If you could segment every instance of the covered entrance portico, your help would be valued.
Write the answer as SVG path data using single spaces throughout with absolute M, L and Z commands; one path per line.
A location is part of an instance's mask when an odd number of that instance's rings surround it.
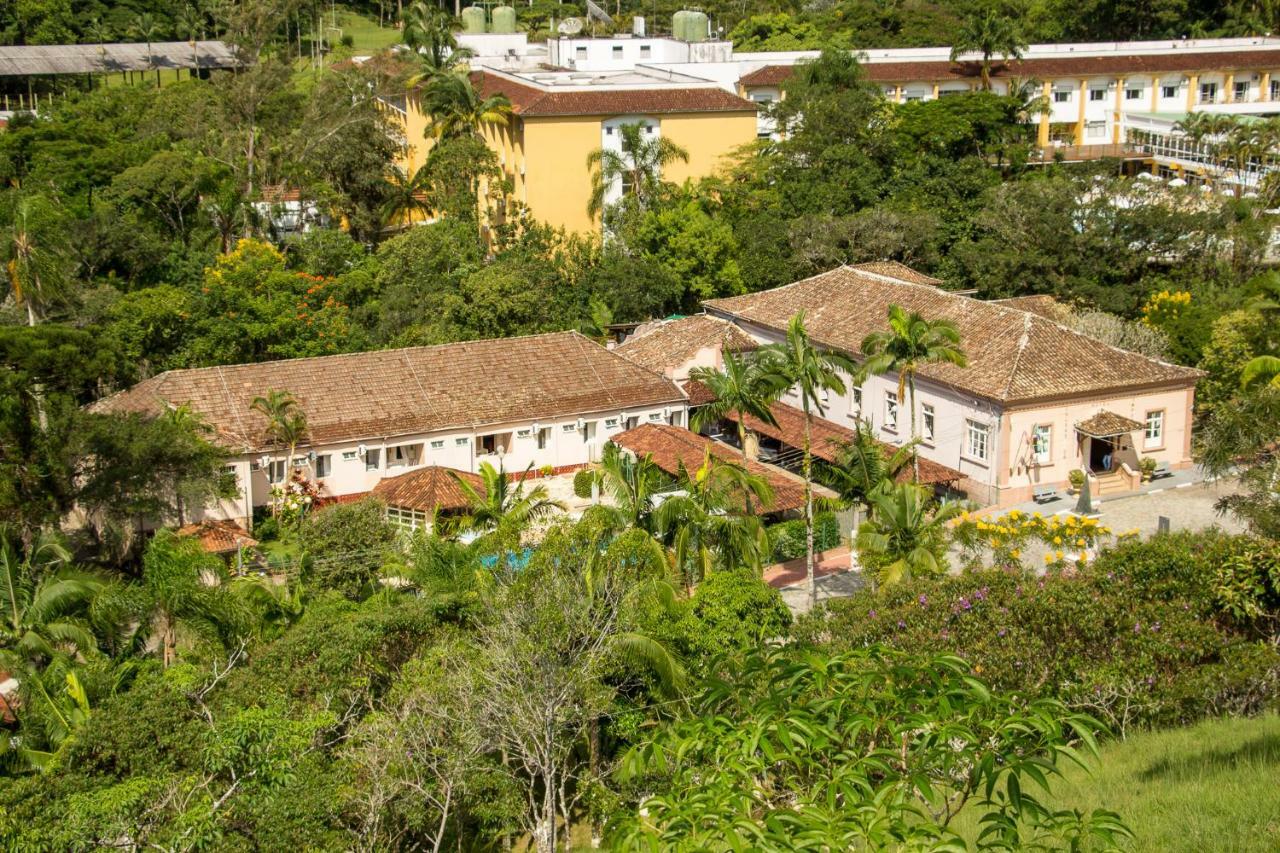
M 1102 410 L 1089 418 L 1075 425 L 1083 468 L 1096 481 L 1099 493 L 1130 491 L 1137 489 L 1141 483 L 1138 457 L 1133 438 L 1135 432 L 1143 429 L 1143 425 L 1137 421 L 1107 410 Z

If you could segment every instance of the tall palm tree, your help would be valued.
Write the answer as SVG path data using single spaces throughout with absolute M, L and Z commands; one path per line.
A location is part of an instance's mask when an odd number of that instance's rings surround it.
M 802 447 L 803 475 L 805 486 L 806 572 L 809 587 L 810 609 L 816 607 L 815 565 L 813 521 L 813 465 L 811 441 L 812 420 L 815 413 L 819 416 L 825 415 L 824 392 L 844 393 L 846 387 L 841 373 L 853 375 L 857 369 L 853 361 L 842 353 L 824 349 L 812 343 L 804 324 L 804 313 L 800 312 L 791 318 L 785 340 L 762 348 L 757 355 L 763 359 L 763 369 L 772 377 L 770 381 L 792 389 L 799 395 L 804 418 Z
M 297 446 L 307 434 L 308 426 L 305 413 L 292 393 L 288 391 L 271 389 L 265 396 L 255 397 L 251 404 L 251 409 L 263 415 L 267 421 L 267 434 L 276 443 L 287 448 L 286 477 L 292 470 L 292 464 Z
M 524 480 L 514 485 L 503 467 L 495 468 L 489 462 L 481 462 L 479 473 L 483 485 L 479 487 L 451 472 L 453 478 L 465 495 L 470 506 L 461 523 L 462 529 L 494 535 L 502 542 L 515 542 L 530 525 L 566 508 L 562 502 L 551 498 L 545 484 L 539 484 L 526 491 Z
M 741 466 L 719 460 L 708 449 L 700 468 L 691 472 L 682 464 L 678 467 L 674 492 L 664 498 L 655 513 L 657 529 L 673 550 L 676 567 L 685 579 L 687 586 L 692 586 L 717 569 L 747 568 L 759 571 L 769 550 L 767 535 L 758 516 L 745 510 L 748 495 L 761 505 L 767 505 L 773 498 L 771 486 L 761 477 L 750 473 Z
M 876 438 L 873 427 L 865 421 L 859 420 L 852 440 L 841 444 L 836 451 L 834 461 L 818 464 L 818 479 L 836 491 L 842 501 L 866 513 L 869 519 L 874 510 L 873 498 L 892 487 L 900 473 L 910 465 L 914 456 L 914 443 L 890 450 Z
M 737 414 L 737 430 L 744 463 L 748 460 L 745 418 L 751 416 L 771 426 L 778 426 L 770 406 L 786 388 L 779 384 L 777 376 L 761 368 L 760 362 L 756 359 L 740 358 L 730 351 L 723 354 L 723 368 L 698 367 L 690 371 L 690 379 L 703 383 L 716 396 L 713 401 L 698 408 L 691 417 L 691 425 L 696 431 L 724 419 L 728 413 Z
M 199 69 L 199 47 L 198 42 L 206 30 L 206 18 L 202 11 L 193 6 L 185 6 L 179 12 L 175 22 L 179 34 L 186 37 L 192 50 L 192 65 L 191 76 L 197 76 Z
M 601 491 L 612 499 L 612 506 L 601 507 L 614 518 L 613 527 L 622 529 L 633 528 L 650 533 L 654 533 L 653 497 L 667 478 L 648 454 L 638 458 L 619 449 L 617 445 L 610 442 L 605 446 L 597 474 Z
M 588 204 L 588 214 L 594 218 L 600 216 L 604 208 L 606 197 L 614 186 L 621 182 L 623 197 L 631 196 L 641 208 L 649 207 L 661 194 L 666 185 L 662 178 L 664 169 L 676 161 L 688 163 L 689 155 L 687 150 L 665 137 L 648 133 L 642 124 L 628 123 L 618 127 L 620 138 L 620 150 L 600 148 L 589 153 L 586 164 L 592 175 L 592 189 Z
M 3 255 L 10 289 L 16 303 L 26 308 L 28 325 L 34 326 L 44 317 L 48 309 L 62 299 L 71 278 L 71 258 L 60 213 L 52 202 L 40 194 L 14 194 L 8 231 L 5 237 Z
M 486 126 L 506 126 L 512 113 L 511 101 L 504 95 L 498 94 L 481 97 L 467 75 L 458 73 L 442 73 L 434 76 L 427 84 L 422 94 L 424 111 L 432 118 L 427 131 L 439 140 L 475 136 Z
M 877 569 L 879 584 L 890 585 L 916 577 L 942 575 L 947 569 L 946 553 L 950 542 L 948 523 L 966 510 L 964 503 L 956 502 L 935 506 L 924 488 L 914 484 L 901 483 L 871 496 L 875 514 L 858 530 L 857 545 L 869 564 Z
M 459 47 L 452 26 L 452 18 L 437 6 L 418 1 L 411 5 L 403 16 L 403 41 L 414 53 L 420 64 L 420 71 L 409 80 L 411 86 L 429 82 L 438 75 L 454 72 L 473 55 L 470 49 Z
M 102 64 L 105 71 L 106 43 L 111 41 L 112 37 L 111 31 L 107 26 L 103 24 L 99 18 L 92 18 L 85 29 L 85 34 L 91 38 L 98 45 L 99 53 L 99 60 Z
M 999 56 L 1007 60 L 1021 57 L 1027 46 L 1016 21 L 995 8 L 990 7 L 969 17 L 962 25 L 953 42 L 949 59 L 955 63 L 964 53 L 977 52 L 981 54 L 980 78 L 983 91 L 991 91 L 991 75 L 992 57 Z
M 131 37 L 143 39 L 146 43 L 147 49 L 147 65 L 148 69 L 154 68 L 154 59 L 152 51 L 152 43 L 160 33 L 160 27 L 150 13 L 143 13 L 136 16 L 129 28 L 129 33 Z M 159 70 L 155 68 L 157 85 L 160 83 Z
M 175 662 L 180 647 L 203 643 L 225 647 L 249 633 L 252 623 L 250 611 L 246 603 L 229 588 L 225 565 L 221 559 L 204 551 L 198 540 L 191 537 L 180 537 L 172 531 L 162 530 L 152 539 L 143 555 L 142 580 L 147 596 L 147 614 L 139 628 L 138 641 L 144 644 L 153 631 L 157 635 L 163 666 L 167 668 Z
M 0 662 L 10 670 L 45 664 L 59 654 L 88 653 L 98 647 L 90 619 L 90 609 L 94 599 L 105 587 L 103 580 L 71 567 L 69 553 L 59 542 L 48 536 L 40 536 L 27 550 L 25 557 L 19 557 L 14 547 L 6 540 L 0 544 L 0 606 L 4 610 L 0 622 Z
M 916 422 L 916 397 L 915 380 L 918 369 L 923 365 L 947 363 L 962 367 L 967 366 L 967 358 L 960 344 L 960 334 L 954 322 L 945 318 L 929 321 L 916 312 L 908 312 L 899 305 L 890 305 L 888 311 L 888 330 L 873 332 L 864 338 L 861 349 L 865 357 L 860 377 L 893 372 L 898 376 L 897 398 L 901 406 L 909 394 L 911 440 L 913 444 L 913 482 L 919 482 L 918 450 L 914 448 L 919 439 Z

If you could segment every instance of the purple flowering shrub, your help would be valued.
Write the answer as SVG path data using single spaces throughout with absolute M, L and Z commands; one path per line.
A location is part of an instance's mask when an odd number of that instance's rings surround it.
M 1223 609 L 1214 578 L 1225 555 L 1262 547 L 1254 539 L 1213 535 L 1199 547 L 1193 537 L 1165 537 L 1120 545 L 1077 573 L 1039 577 L 1012 570 L 987 570 L 913 581 L 829 603 L 825 610 L 802 620 L 795 629 L 796 638 L 837 652 L 877 644 L 920 653 L 953 653 L 971 662 L 976 673 L 997 689 L 1035 697 L 1053 697 L 1100 718 L 1119 733 L 1134 725 L 1178 723 L 1218 713 L 1252 713 L 1277 704 L 1280 693 L 1280 650 L 1260 639 L 1258 631 Z

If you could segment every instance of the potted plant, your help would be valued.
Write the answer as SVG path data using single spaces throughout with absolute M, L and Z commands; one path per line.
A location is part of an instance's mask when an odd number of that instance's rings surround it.
M 1151 481 L 1154 472 L 1157 466 L 1157 461 L 1151 457 L 1144 457 L 1139 461 L 1139 466 L 1143 483 Z
M 1080 469 L 1073 469 L 1068 474 L 1068 479 L 1070 484 L 1069 493 L 1074 495 L 1083 487 L 1086 477 L 1085 472 Z

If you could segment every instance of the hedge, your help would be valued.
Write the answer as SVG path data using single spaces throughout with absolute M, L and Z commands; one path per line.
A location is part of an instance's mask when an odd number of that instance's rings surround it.
M 803 519 L 794 519 L 770 525 L 767 529 L 774 562 L 782 562 L 803 557 L 806 553 L 806 538 L 805 523 Z M 839 525 L 833 512 L 819 512 L 814 517 L 814 542 L 815 551 L 824 551 L 838 546 L 841 541 Z

